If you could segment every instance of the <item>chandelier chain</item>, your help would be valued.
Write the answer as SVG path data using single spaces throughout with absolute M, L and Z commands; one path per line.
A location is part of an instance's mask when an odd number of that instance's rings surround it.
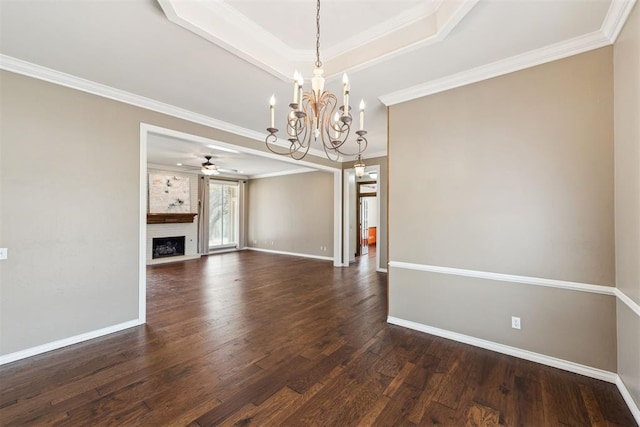
M 316 16 L 316 25 L 317 29 L 316 36 L 316 59 L 315 66 L 316 68 L 320 68 L 322 66 L 322 62 L 320 60 L 320 0 L 317 1 Z

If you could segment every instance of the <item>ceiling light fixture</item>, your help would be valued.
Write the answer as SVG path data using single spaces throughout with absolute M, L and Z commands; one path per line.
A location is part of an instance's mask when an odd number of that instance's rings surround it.
M 315 67 L 311 81 L 311 91 L 303 92 L 304 78 L 296 71 L 294 75 L 294 88 L 293 99 L 287 117 L 286 129 L 290 145 L 288 150 L 284 152 L 275 148 L 278 130 L 275 126 L 275 95 L 270 98 L 270 125 L 265 142 L 268 149 L 274 153 L 281 155 L 287 155 L 297 160 L 303 159 L 309 151 L 312 141 L 317 141 L 321 142 L 327 158 L 333 161 L 339 161 L 341 156 L 356 156 L 355 170 L 357 176 L 361 177 L 364 173 L 364 164 L 361 157 L 368 143 L 365 137 L 367 133 L 364 129 L 364 99 L 359 104 L 359 128 L 356 132 L 357 153 L 344 152 L 343 147 L 350 134 L 353 122 L 349 107 L 350 85 L 346 72 L 343 76 L 343 83 L 342 106 L 338 107 L 338 97 L 329 91 L 324 91 L 324 82 L 322 66 L 320 59 L 320 0 L 318 0 L 316 11 L 316 56 Z
M 209 176 L 212 175 L 216 175 L 220 174 L 219 170 L 218 170 L 217 166 L 210 161 L 212 157 L 212 156 L 208 155 L 206 157 L 205 155 L 206 162 L 202 163 L 202 165 L 201 172 L 205 175 Z

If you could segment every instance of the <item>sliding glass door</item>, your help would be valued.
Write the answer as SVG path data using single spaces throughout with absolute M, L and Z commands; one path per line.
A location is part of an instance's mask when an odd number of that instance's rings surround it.
M 209 187 L 209 249 L 215 249 L 238 246 L 239 222 L 238 195 L 239 193 L 239 185 L 235 182 L 230 182 L 211 180 Z

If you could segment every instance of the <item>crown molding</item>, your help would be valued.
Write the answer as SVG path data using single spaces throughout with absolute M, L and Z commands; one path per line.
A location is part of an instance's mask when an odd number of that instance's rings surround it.
M 78 90 L 138 107 L 143 108 L 214 128 L 252 139 L 263 141 L 266 136 L 262 133 L 207 116 L 125 91 L 48 68 L 5 55 L 0 54 L 0 69 L 12 72 Z
M 613 0 L 610 6 L 600 29 L 596 31 L 508 58 L 423 83 L 384 95 L 378 98 L 385 106 L 389 106 L 485 80 L 528 68 L 568 57 L 613 44 L 623 27 L 634 5 L 637 0 Z
M 491 63 L 420 84 L 384 95 L 378 98 L 386 107 L 463 86 L 471 84 L 567 57 L 605 46 L 610 44 L 609 39 L 603 35 L 601 31 L 597 31 L 542 48 Z
M 612 45 L 616 40 L 628 18 L 628 17 L 632 10 L 636 0 L 613 0 L 609 8 L 600 30 L 609 40 Z
M 38 79 L 127 104 L 164 114 L 248 138 L 253 140 L 264 141 L 266 134 L 249 129 L 227 122 L 171 105 L 95 82 L 18 59 L 10 56 L 0 54 L 0 69 Z M 317 157 L 324 157 L 324 151 L 312 148 L 308 152 Z M 283 140 L 278 140 L 275 144 L 286 148 L 290 145 Z

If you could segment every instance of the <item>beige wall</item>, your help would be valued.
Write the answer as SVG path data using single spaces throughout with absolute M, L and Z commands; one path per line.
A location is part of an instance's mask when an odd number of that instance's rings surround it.
M 0 354 L 6 354 L 71 336 L 136 319 L 138 314 L 139 125 L 128 116 L 133 109 L 76 91 L 8 73 L 2 71 L 1 124 L 2 163 L 0 169 L 2 184 L 2 244 L 9 248 L 9 259 L 2 262 L 2 284 Z
M 378 195 L 380 198 L 380 214 L 378 218 L 378 226 L 380 229 L 380 242 L 378 242 L 376 250 L 380 251 L 380 264 L 377 268 L 387 269 L 388 261 L 388 227 L 387 223 L 388 199 L 388 177 L 387 156 L 367 159 L 364 159 L 364 163 L 368 166 L 373 166 L 378 165 L 380 168 L 380 173 L 378 177 Z M 343 163 L 343 169 L 353 168 L 355 161 Z
M 0 228 L 1 246 L 9 248 L 9 259 L 0 262 L 0 355 L 5 355 L 133 320 L 138 319 L 139 225 L 140 122 L 264 151 L 264 144 L 254 140 L 57 85 L 7 72 L 0 71 L 0 118 L 0 180 L 2 187 L 0 210 Z M 310 156 L 311 161 L 333 166 L 331 162 Z
M 613 332 L 616 326 L 616 300 L 610 296 L 592 293 L 453 275 L 393 268 L 390 275 L 393 281 L 389 297 L 391 313 L 411 313 L 414 322 L 479 338 L 611 371 L 616 371 L 616 336 Z M 522 330 L 511 329 L 510 320 L 513 314 L 521 318 Z
M 613 85 L 612 48 L 608 47 L 390 107 L 389 116 L 389 235 L 390 261 L 456 268 L 613 286 L 615 282 L 613 188 Z M 518 284 L 495 284 L 483 279 L 444 277 L 421 271 L 409 273 L 393 266 L 390 270 L 390 315 L 505 344 L 609 370 L 616 370 L 614 297 Z M 521 316 L 523 328 L 519 333 L 510 329 L 511 316 Z M 438 301 L 439 311 L 434 311 L 434 301 Z
M 640 64 L 640 7 L 636 4 L 614 47 L 615 168 L 616 278 L 616 286 L 636 303 L 640 305 Z M 619 375 L 640 407 L 640 317 L 623 304 L 618 303 L 618 361 Z
M 333 173 L 325 172 L 310 172 L 276 177 L 248 180 L 248 215 L 247 246 L 256 248 L 326 257 L 333 257 L 334 219 L 334 180 Z

